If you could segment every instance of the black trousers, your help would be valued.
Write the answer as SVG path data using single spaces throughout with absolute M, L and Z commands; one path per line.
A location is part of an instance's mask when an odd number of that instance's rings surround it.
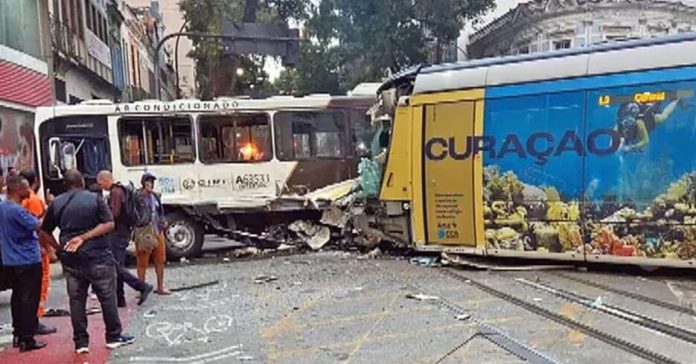
M 142 292 L 147 289 L 148 285 L 147 283 L 141 280 L 130 272 L 124 265 L 125 261 L 126 251 L 129 242 L 127 238 L 122 238 L 114 234 L 111 239 L 111 249 L 117 264 L 117 280 L 116 293 L 118 302 L 125 302 L 124 282 L 133 289 L 139 292 Z
M 14 331 L 14 335 L 18 337 L 21 342 L 33 342 L 38 323 L 37 312 L 39 306 L 41 290 L 42 270 L 41 262 L 36 264 L 19 266 L 6 266 L 2 268 L 6 270 L 12 290 L 11 301 L 11 311 Z
M 99 264 L 76 267 L 63 266 L 69 298 L 71 319 L 73 328 L 73 339 L 77 348 L 87 346 L 89 342 L 89 335 L 87 331 L 88 323 L 86 312 L 86 303 L 89 285 L 91 285 L 99 300 L 106 329 L 105 335 L 107 343 L 115 341 L 120 337 L 122 328 L 118 312 L 116 297 L 116 282 L 117 276 L 115 263 L 111 262 L 107 264 Z

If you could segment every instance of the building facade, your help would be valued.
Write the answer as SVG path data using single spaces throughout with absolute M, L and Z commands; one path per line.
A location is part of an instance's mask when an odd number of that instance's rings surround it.
M 161 14 L 156 12 L 157 2 L 153 1 L 151 6 L 136 11 L 123 0 L 51 0 L 52 42 L 54 60 L 55 102 L 72 104 L 91 99 L 105 99 L 124 102 L 150 98 L 154 95 L 154 84 L 142 79 L 143 74 L 154 73 L 155 67 L 151 60 L 157 40 L 157 32 L 148 33 L 147 28 L 152 27 L 157 28 L 161 22 Z M 165 51 L 161 53 L 159 70 L 162 76 L 163 98 L 171 99 L 175 93 L 169 56 Z M 142 64 L 149 65 L 149 72 L 135 72 L 137 77 L 133 77 L 133 59 Z
M 467 50 L 468 58 L 480 58 L 531 53 L 586 46 L 599 43 L 634 38 L 654 37 L 696 30 L 696 8 L 679 2 L 663 0 L 533 0 L 519 5 L 470 35 Z
M 33 119 L 35 108 L 39 106 L 50 105 L 53 101 L 51 82 L 49 75 L 51 70 L 50 57 L 50 43 L 47 38 L 48 30 L 45 26 L 48 18 L 47 0 L 15 0 L 13 1 L 0 1 L 0 168 L 5 173 L 10 167 L 18 170 L 34 167 Z
M 195 61 L 188 56 L 193 48 L 191 40 L 186 37 L 180 37 L 177 45 L 176 38 L 170 40 L 166 43 L 164 48 L 170 51 L 173 57 L 178 58 L 173 62 L 175 69 L 175 74 L 178 78 L 179 83 L 180 95 L 183 98 L 196 96 L 195 69 Z M 162 22 L 164 26 L 165 34 L 169 34 L 184 31 L 186 31 L 184 16 L 179 6 L 179 0 L 160 0 L 157 1 L 162 17 Z M 149 7 L 152 0 L 125 0 L 133 8 Z

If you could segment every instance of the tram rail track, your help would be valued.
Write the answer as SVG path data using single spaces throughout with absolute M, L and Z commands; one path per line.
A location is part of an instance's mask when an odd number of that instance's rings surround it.
M 522 278 L 516 278 L 515 281 L 561 298 L 571 302 L 579 304 L 593 310 L 599 311 L 645 328 L 651 329 L 681 340 L 691 344 L 696 344 L 696 332 L 658 320 L 654 318 L 609 304 L 598 302 L 590 298 L 570 291 L 555 287 L 547 283 L 535 282 Z
M 437 270 L 446 276 L 470 285 L 483 292 L 519 307 L 527 311 L 550 320 L 564 326 L 575 330 L 611 346 L 632 354 L 653 363 L 668 364 L 681 364 L 681 362 L 612 334 L 606 332 L 566 316 L 559 314 L 537 304 L 527 301 L 478 281 L 467 276 L 451 268 L 442 268 Z
M 696 310 L 692 308 L 668 302 L 629 291 L 613 287 L 584 278 L 577 277 L 570 274 L 559 272 L 555 272 L 553 276 L 562 278 L 602 290 L 613 293 L 639 301 L 647 303 L 652 305 L 658 307 L 686 314 L 696 316 Z

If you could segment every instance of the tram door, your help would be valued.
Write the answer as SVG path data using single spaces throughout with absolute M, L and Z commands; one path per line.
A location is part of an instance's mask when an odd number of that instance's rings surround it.
M 476 171 L 480 171 L 481 153 L 476 153 L 476 149 L 484 146 L 475 144 L 484 141 L 472 138 L 477 134 L 476 115 L 479 102 L 471 100 L 429 105 L 424 106 L 424 144 L 423 187 L 425 231 L 427 244 L 440 245 L 453 245 L 475 247 L 478 240 L 484 238 L 477 236 L 477 216 L 482 216 L 480 198 L 481 190 Z

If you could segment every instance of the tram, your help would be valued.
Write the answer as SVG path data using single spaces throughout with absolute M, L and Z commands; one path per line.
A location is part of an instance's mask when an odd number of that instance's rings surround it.
M 406 222 L 408 239 L 417 250 L 450 252 L 488 256 L 634 264 L 644 266 L 696 267 L 696 98 L 696 33 L 668 37 L 608 43 L 584 48 L 537 54 L 487 59 L 407 70 L 388 79 L 378 90 L 380 112 L 392 126 L 379 198 L 391 218 L 402 217 Z
M 366 112 L 375 102 L 376 85 L 359 85 L 350 96 L 311 95 L 301 98 L 281 96 L 264 99 L 222 98 L 211 101 L 190 100 L 148 101 L 120 104 L 102 100 L 87 101 L 78 105 L 43 107 L 36 111 L 35 132 L 42 186 L 56 195 L 64 191 L 63 172 L 74 167 L 84 173 L 87 183 L 94 183 L 99 170 L 111 170 L 118 181 L 138 185 L 145 170 L 157 176 L 156 189 L 160 192 L 170 226 L 167 232 L 167 252 L 170 259 L 196 256 L 201 250 L 205 233 L 226 234 L 232 231 L 263 231 L 264 225 L 291 217 L 295 219 L 314 214 L 335 199 L 347 194 L 356 184 L 358 159 L 366 152 L 370 137 L 370 119 Z

